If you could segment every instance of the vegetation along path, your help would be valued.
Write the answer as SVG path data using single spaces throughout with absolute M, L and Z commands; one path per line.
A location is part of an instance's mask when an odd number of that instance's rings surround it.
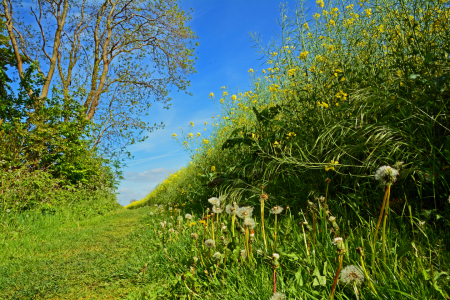
M 23 226 L 6 235 L 0 235 L 0 299 L 136 299 L 145 294 L 147 299 L 160 298 L 164 292 L 164 285 L 157 283 L 159 277 L 149 278 L 148 272 L 143 279 L 143 268 L 150 257 L 151 242 L 145 238 L 147 227 L 143 221 L 149 211 L 145 208 L 136 210 L 121 209 L 107 215 L 81 222 L 64 220 L 54 216 L 40 217 L 33 222 L 34 216 L 30 216 L 22 221 Z

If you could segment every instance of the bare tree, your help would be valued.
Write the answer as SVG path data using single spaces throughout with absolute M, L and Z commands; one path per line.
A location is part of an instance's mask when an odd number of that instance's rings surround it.
M 190 14 L 182 10 L 177 0 L 34 0 L 29 8 L 20 6 L 20 1 L 12 0 L 2 0 L 1 12 L 6 21 L 6 25 L 12 47 L 16 57 L 18 75 L 23 78 L 24 65 L 20 55 L 39 63 L 38 71 L 46 80 L 41 91 L 28 91 L 29 95 L 37 98 L 36 105 L 45 105 L 45 99 L 51 91 L 52 96 L 58 94 L 68 103 L 74 99 L 83 106 L 83 113 L 86 119 L 93 121 L 95 140 L 93 148 L 102 145 L 104 150 L 119 145 L 123 146 L 134 142 L 136 138 L 142 140 L 144 132 L 160 126 L 156 124 L 151 125 L 142 119 L 153 101 L 163 102 L 168 107 L 170 88 L 174 87 L 185 92 L 189 83 L 187 76 L 194 73 L 194 41 L 197 37 L 187 24 L 191 19 Z M 32 18 L 25 16 L 30 11 Z M 66 109 L 72 108 L 67 104 Z

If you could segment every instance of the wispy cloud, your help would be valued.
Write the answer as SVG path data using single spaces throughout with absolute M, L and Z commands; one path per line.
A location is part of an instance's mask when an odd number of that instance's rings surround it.
M 165 176 L 172 170 L 170 170 L 166 168 L 159 168 L 155 169 L 152 169 L 148 171 L 138 172 L 125 172 L 125 178 L 127 181 L 142 182 L 158 182 L 165 178 Z

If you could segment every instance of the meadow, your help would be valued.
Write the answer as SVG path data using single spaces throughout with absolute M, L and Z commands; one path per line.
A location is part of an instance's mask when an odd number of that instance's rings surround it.
M 280 35 L 267 46 L 254 34 L 255 48 L 265 57 L 266 69 L 248 69 L 250 88 L 245 91 L 233 91 L 224 86 L 221 95 L 209 94 L 221 111 L 204 124 L 189 123 L 188 129 L 171 135 L 192 156 L 188 165 L 172 173 L 144 198 L 114 211 L 106 188 L 72 197 L 90 197 L 93 210 L 79 206 L 72 214 L 43 205 L 34 215 L 11 211 L 1 214 L 0 249 L 5 254 L 0 262 L 0 293 L 8 299 L 37 298 L 158 299 L 449 299 L 450 193 L 450 120 L 449 115 L 450 85 L 450 6 L 447 0 L 317 1 L 312 15 L 302 1 L 294 12 L 281 5 L 279 21 Z M 48 265 L 54 266 L 55 272 L 44 271 Z
M 450 152 L 449 129 L 449 1 L 318 1 L 315 8 L 317 12 L 310 19 L 309 8 L 300 3 L 294 12 L 281 7 L 279 21 L 281 32 L 277 39 L 265 47 L 254 35 L 255 45 L 269 67 L 261 70 L 249 69 L 250 90 L 233 91 L 224 86 L 221 95 L 209 94 L 222 110 L 207 124 L 189 124 L 188 129 L 171 135 L 192 156 L 189 164 L 171 174 L 143 199 L 126 207 L 158 206 L 148 222 L 166 260 L 167 273 L 178 279 L 173 289 L 189 298 L 248 299 L 449 299 L 449 185 Z

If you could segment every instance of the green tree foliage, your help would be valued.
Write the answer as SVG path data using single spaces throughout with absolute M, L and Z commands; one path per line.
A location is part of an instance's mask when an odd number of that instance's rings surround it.
M 145 133 L 162 126 L 144 119 L 153 100 L 163 102 L 167 108 L 170 98 L 168 94 L 172 86 L 184 92 L 189 84 L 187 76 L 195 71 L 193 67 L 194 41 L 196 36 L 186 24 L 191 18 L 189 14 L 183 11 L 177 0 L 161 0 L 153 1 L 131 0 L 77 1 L 69 0 L 57 1 L 35 0 L 29 9 L 21 8 L 18 2 L 11 0 L 4 0 L 0 11 L 6 20 L 6 26 L 11 46 L 17 61 L 15 65 L 21 78 L 25 77 L 22 55 L 30 61 L 38 60 L 37 69 L 45 81 L 39 91 L 27 89 L 29 95 L 39 95 L 39 101 L 35 101 L 33 109 L 43 106 L 50 91 L 59 95 L 64 101 L 63 110 L 74 109 L 70 102 L 74 99 L 82 108 L 82 114 L 85 119 L 91 121 L 96 125 L 91 128 L 94 142 L 91 146 L 111 155 L 121 151 L 128 145 L 146 139 Z M 20 18 L 31 13 L 32 18 Z

